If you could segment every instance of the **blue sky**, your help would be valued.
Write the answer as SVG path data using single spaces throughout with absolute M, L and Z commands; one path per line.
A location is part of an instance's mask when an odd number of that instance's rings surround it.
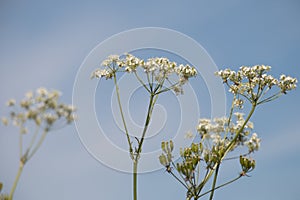
M 272 66 L 272 73 L 277 76 L 284 73 L 300 78 L 299 68 L 300 32 L 299 23 L 300 15 L 299 10 L 300 4 L 297 0 L 279 1 L 207 1 L 148 1 L 143 3 L 139 1 L 109 1 L 105 2 L 97 1 L 30 1 L 1 1 L 0 6 L 0 92 L 0 114 L 3 115 L 7 111 L 4 106 L 6 100 L 12 97 L 20 99 L 26 91 L 42 86 L 62 90 L 63 100 L 72 103 L 72 91 L 77 71 L 85 58 L 96 45 L 113 35 L 133 28 L 150 27 L 161 27 L 176 30 L 192 38 L 204 47 L 219 68 L 231 67 L 236 68 L 242 65 L 267 64 Z M 109 199 L 131 199 L 131 175 L 108 168 L 93 158 L 86 150 L 80 141 L 75 126 L 71 126 L 49 135 L 45 143 L 36 155 L 26 166 L 15 195 L 15 199 Z M 299 142 L 299 108 L 300 92 L 296 90 L 276 101 L 259 108 L 252 120 L 255 124 L 255 129 L 263 140 L 261 150 L 254 155 L 257 160 L 257 167 L 250 178 L 243 179 L 217 192 L 214 199 L 255 199 L 259 200 L 270 199 L 278 200 L 285 199 L 297 199 L 300 194 L 298 187 L 300 161 L 299 160 L 300 147 Z M 163 171 L 164 170 L 143 174 L 139 178 L 139 196 L 141 200 L 160 199 L 185 199 L 185 190 Z M 0 126 L 0 181 L 4 181 L 6 193 L 11 186 L 18 166 L 18 146 L 16 129 Z M 225 166 L 223 169 L 224 179 L 239 172 L 232 170 L 230 166 Z

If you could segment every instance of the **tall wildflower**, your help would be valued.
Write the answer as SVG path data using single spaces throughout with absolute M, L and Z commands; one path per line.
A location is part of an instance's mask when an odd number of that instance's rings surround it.
M 2 117 L 2 122 L 5 126 L 11 124 L 19 129 L 19 169 L 13 185 L 9 195 L 0 195 L 0 199 L 12 200 L 17 185 L 25 164 L 33 157 L 44 141 L 48 133 L 56 129 L 61 128 L 68 124 L 72 123 L 76 117 L 74 113 L 76 109 L 74 106 L 62 103 L 59 100 L 60 96 L 60 92 L 55 90 L 48 90 L 45 88 L 39 88 L 34 92 L 30 91 L 25 95 L 24 99 L 17 103 L 15 99 L 11 99 L 5 104 L 10 108 L 9 117 Z M 23 140 L 24 136 L 31 137 L 30 143 L 27 146 Z
M 126 54 L 124 55 L 112 55 L 103 61 L 101 67 L 92 72 L 91 78 L 98 78 L 113 79 L 116 89 L 118 103 L 129 148 L 129 153 L 133 163 L 133 194 L 134 200 L 137 200 L 137 176 L 138 164 L 141 154 L 144 141 L 152 115 L 153 109 L 158 98 L 159 94 L 172 90 L 178 95 L 183 93 L 183 85 L 188 82 L 189 78 L 197 76 L 197 70 L 193 67 L 188 65 L 178 64 L 169 60 L 169 59 L 161 57 L 150 58 L 146 60 L 136 57 L 131 54 Z M 117 75 L 120 71 L 127 74 L 135 76 L 137 80 L 149 94 L 149 103 L 145 122 L 143 130 L 140 136 L 133 139 L 137 141 L 135 146 L 129 132 L 131 131 L 127 129 L 126 120 L 124 117 L 123 112 L 117 79 Z M 142 78 L 141 74 L 146 78 Z
M 254 112 L 257 106 L 274 100 L 283 95 L 296 88 L 297 84 L 297 79 L 289 76 L 283 75 L 278 79 L 268 74 L 271 68 L 270 66 L 260 65 L 256 65 L 251 67 L 245 66 L 241 66 L 237 72 L 230 69 L 221 70 L 216 73 L 222 80 L 225 85 L 229 87 L 229 93 L 233 95 L 233 99 L 229 115 L 212 120 L 210 119 L 200 119 L 197 127 L 196 127 L 200 140 L 199 142 L 193 142 L 189 147 L 181 148 L 179 161 L 174 161 L 172 154 L 173 147 L 166 148 L 170 143 L 173 146 L 173 142 L 162 142 L 162 153 L 159 159 L 161 164 L 166 167 L 166 171 L 170 173 L 179 183 L 187 189 L 186 198 L 188 200 L 192 199 L 196 200 L 210 193 L 209 199 L 212 200 L 216 189 L 223 187 L 245 176 L 255 168 L 256 163 L 254 159 L 249 156 L 259 149 L 261 140 L 257 133 L 253 132 L 254 126 L 250 119 Z M 231 160 L 233 159 L 239 159 L 241 170 L 240 174 L 235 178 L 218 186 L 216 184 L 220 166 L 226 160 Z M 237 156 L 229 157 L 229 152 L 233 152 L 239 147 L 246 150 Z M 247 115 L 237 111 L 243 110 L 246 103 L 250 104 L 251 109 Z M 203 192 L 204 187 L 208 182 L 213 175 L 211 189 Z M 206 171 L 202 171 L 202 165 Z

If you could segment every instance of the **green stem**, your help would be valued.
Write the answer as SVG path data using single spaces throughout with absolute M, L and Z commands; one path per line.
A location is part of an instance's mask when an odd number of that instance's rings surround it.
M 132 158 L 133 158 L 132 153 L 133 153 L 132 146 L 128 130 L 126 124 L 123 112 L 120 98 L 119 89 L 117 82 L 117 79 L 115 73 L 114 76 L 114 82 L 116 89 L 118 103 L 121 116 L 122 120 L 126 135 L 128 144 L 129 146 L 129 150 Z
M 45 139 L 48 132 L 45 130 L 42 135 L 40 139 L 34 148 L 29 155 L 25 155 L 27 154 L 23 155 L 26 157 L 24 157 L 26 160 L 27 161 L 32 158 L 32 157 L 37 151 L 40 147 Z M 29 151 L 28 152 L 29 154 Z
M 252 102 L 252 107 L 249 113 L 249 114 L 246 119 L 242 126 L 237 132 L 235 136 L 231 142 L 230 143 L 225 150 L 224 154 L 223 155 L 220 160 L 220 162 L 222 161 L 227 154 L 232 148 L 235 144 L 235 143 L 238 138 L 240 134 L 243 130 L 246 124 L 247 124 L 255 110 L 257 103 L 258 102 L 254 102 L 253 104 Z M 204 178 L 202 182 L 198 187 L 199 190 L 205 185 L 212 175 L 218 164 L 219 163 L 216 163 L 213 168 Z
M 178 82 L 174 83 L 176 84 L 171 84 L 170 82 L 171 86 L 159 91 L 160 92 L 156 92 L 157 95 L 161 93 L 166 92 L 172 89 L 177 85 L 180 83 Z M 168 79 L 167 78 L 167 80 L 168 80 Z
M 147 115 L 144 127 L 141 138 L 140 142 L 138 146 L 137 153 L 137 159 L 139 155 L 141 151 L 141 150 L 144 140 L 144 138 L 148 128 L 148 126 L 150 122 L 151 117 L 153 108 L 154 108 L 154 105 L 157 99 L 157 96 L 153 96 L 155 95 L 153 94 L 150 95 L 150 100 L 148 108 Z
M 40 126 L 37 126 L 33 136 L 32 138 L 29 146 L 28 149 L 31 149 L 34 144 L 38 134 Z
M 25 153 L 21 155 L 21 158 L 23 158 L 27 159 L 28 155 L 34 144 L 38 134 L 40 126 L 37 126 L 33 136 L 29 145 L 28 148 L 27 148 Z
M 182 174 L 182 173 L 179 172 L 175 164 L 174 163 L 173 161 L 172 164 L 174 168 L 175 168 L 179 175 L 181 179 L 183 179 L 181 180 L 172 172 L 171 174 L 182 184 L 185 188 L 189 190 L 188 185 L 182 181 L 183 180 L 185 180 L 185 179 Z
M 225 183 L 214 188 L 214 190 L 216 190 L 227 185 L 232 183 L 236 181 L 242 177 L 243 176 L 238 176 L 238 177 L 232 180 Z M 199 197 L 199 198 L 203 196 L 207 195 L 207 194 L 212 192 L 212 190 L 208 190 L 210 191 L 205 192 L 197 197 Z
M 240 157 L 240 154 L 239 156 L 235 156 L 227 158 L 224 158 L 223 161 L 227 161 L 237 159 L 241 158 Z M 241 155 L 242 156 L 244 157 L 251 154 L 250 150 L 248 153 L 245 153 Z
M 139 142 L 135 157 L 133 161 L 133 194 L 134 200 L 137 200 L 137 174 L 138 162 L 142 148 L 142 147 L 147 130 L 149 125 L 153 109 L 158 96 L 151 93 L 150 98 L 147 114 L 147 115 L 144 127 L 141 138 L 140 142 Z
M 136 70 L 134 73 L 135 75 L 138 80 L 149 93 L 151 93 L 151 92 L 147 87 L 140 77 L 138 75 L 136 72 Z M 152 91 L 152 87 L 150 84 L 150 88 Z
M 19 154 L 20 160 L 22 158 L 23 154 L 23 133 L 18 133 L 20 134 L 19 137 Z
M 180 183 L 188 190 L 189 190 L 188 186 L 182 181 L 171 171 L 169 173 Z
M 11 190 L 9 196 L 8 200 L 12 200 L 13 198 L 14 193 L 18 183 L 23 170 L 23 168 L 25 164 L 21 159 L 20 162 L 18 172 L 15 179 Z
M 234 101 L 236 100 L 236 96 L 235 94 L 231 105 L 230 112 L 227 125 L 229 127 L 231 122 L 234 109 Z M 225 138 L 226 140 L 227 135 L 229 131 L 230 130 L 225 130 L 224 140 Z
M 209 200 L 212 200 L 213 198 L 214 193 L 216 185 L 217 178 L 219 170 L 220 164 L 220 162 L 217 166 L 215 173 L 212 187 L 210 196 Z
M 148 72 L 147 75 L 147 79 L 150 89 L 151 92 L 153 92 L 153 82 L 150 82 L 150 76 Z
M 229 126 L 232 118 L 234 107 L 234 102 L 236 99 L 236 95 L 234 95 L 234 96 L 230 110 L 229 118 L 228 121 L 227 125 Z
M 133 199 L 136 200 L 137 200 L 137 173 L 138 161 L 136 160 L 134 161 L 133 162 Z
M 231 149 L 234 145 L 237 139 L 241 133 L 244 129 L 244 128 L 250 119 L 255 110 L 257 104 L 256 103 L 255 101 L 252 105 L 252 107 L 249 113 L 242 126 L 237 132 L 235 136 L 231 142 L 230 143 L 225 150 L 225 152 L 221 159 L 222 160 Z
M 205 184 L 205 182 L 204 182 L 206 178 L 211 170 L 212 169 L 208 168 L 207 167 L 206 172 L 204 176 L 204 178 L 201 182 L 197 187 L 196 189 L 197 193 L 197 196 L 200 194 Z
M 258 105 L 261 104 L 274 100 L 280 97 L 282 94 L 283 93 L 279 92 L 269 97 L 262 100 L 257 103 Z

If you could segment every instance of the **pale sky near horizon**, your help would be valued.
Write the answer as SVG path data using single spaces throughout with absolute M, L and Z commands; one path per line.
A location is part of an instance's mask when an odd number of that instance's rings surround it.
M 183 33 L 202 45 L 220 69 L 233 66 L 235 70 L 241 65 L 267 64 L 272 66 L 272 72 L 276 77 L 283 73 L 299 78 L 300 26 L 300 3 L 295 0 L 252 1 L 244 2 L 236 0 L 222 1 L 191 1 L 187 2 L 177 1 L 62 1 L 0 1 L 0 92 L 0 117 L 6 113 L 5 102 L 12 97 L 18 99 L 22 98 L 25 92 L 42 86 L 62 90 L 64 102 L 71 103 L 73 86 L 79 68 L 86 57 L 98 44 L 113 35 L 133 28 L 152 27 L 159 27 L 171 29 Z M 73 125 L 49 135 L 40 150 L 25 168 L 15 194 L 15 199 L 45 200 L 52 199 L 74 200 L 85 199 L 132 199 L 131 175 L 110 168 L 100 163 L 90 155 L 81 142 L 75 127 Z M 277 100 L 259 108 L 252 119 L 255 125 L 255 129 L 262 139 L 261 150 L 254 155 L 257 161 L 257 167 L 249 178 L 245 178 L 216 192 L 215 199 L 267 200 L 298 199 L 300 195 L 298 186 L 300 162 L 299 107 L 300 94 L 298 89 Z M 164 199 L 185 199 L 185 190 L 163 170 L 143 174 L 139 178 L 139 196 L 141 200 Z M 4 183 L 4 191 L 8 193 L 17 171 L 18 161 L 18 135 L 15 128 L 0 125 L 0 181 Z M 229 164 L 222 169 L 224 175 L 219 182 L 239 173 L 237 167 L 232 170 Z M 171 117 L 167 119 L 178 123 L 179 118 Z M 203 112 L 207 108 L 199 107 Z M 138 120 L 138 115 L 132 117 Z M 96 94 L 101 96 L 101 91 Z M 166 106 L 167 111 L 171 109 Z

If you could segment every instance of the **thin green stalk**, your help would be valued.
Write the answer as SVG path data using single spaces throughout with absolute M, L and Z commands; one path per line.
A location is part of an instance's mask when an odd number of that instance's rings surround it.
M 153 88 L 154 78 L 154 71 L 152 71 L 151 76 L 151 84 Z
M 173 167 L 176 169 L 181 179 L 182 179 L 181 181 L 177 176 L 176 178 L 180 183 L 184 185 L 185 188 L 188 189 L 188 185 L 186 184 L 184 184 L 184 182 L 182 180 L 186 180 L 185 179 L 182 174 L 183 173 L 180 173 L 177 169 L 176 164 L 175 166 L 174 162 L 172 162 Z
M 181 180 L 171 171 L 169 173 L 180 183 L 188 190 L 189 190 L 188 186 Z
M 129 150 L 132 157 L 132 153 L 133 151 L 132 146 L 129 134 L 126 123 L 123 112 L 120 98 L 119 89 L 117 82 L 116 76 L 114 73 L 114 82 L 116 89 L 118 103 L 121 116 L 122 120 L 126 135 L 128 144 L 129 146 Z
M 217 166 L 217 168 L 216 168 L 213 182 L 210 196 L 209 200 L 212 200 L 213 198 L 214 193 L 216 185 L 217 178 L 219 170 L 220 164 L 220 162 Z
M 242 126 L 238 131 L 233 139 L 230 143 L 225 150 L 224 154 L 223 155 L 220 160 L 221 162 L 223 159 L 231 149 L 234 145 L 238 137 L 244 128 L 246 124 L 247 124 L 255 110 L 257 104 L 255 101 L 252 105 L 252 107 L 245 121 Z M 200 189 L 205 185 L 212 175 L 218 164 L 219 163 L 216 163 L 212 170 L 206 175 L 202 182 L 198 187 L 197 189 Z
M 151 92 L 147 87 L 140 77 L 138 75 L 135 70 L 134 73 L 135 75 L 138 80 L 149 93 L 151 93 Z M 152 88 L 151 84 L 150 86 L 150 90 Z
M 236 98 L 236 95 L 234 95 L 234 96 L 230 110 L 230 112 L 227 125 L 229 127 L 231 122 L 234 109 L 234 102 Z M 226 140 L 227 135 L 229 130 L 225 130 L 224 140 L 225 138 Z
M 258 105 L 264 103 L 274 100 L 280 97 L 282 94 L 283 93 L 279 92 L 269 97 L 262 100 L 257 103 Z
M 251 99 L 252 98 L 250 98 L 246 95 L 242 94 L 244 93 L 239 93 L 239 95 L 243 96 L 245 98 L 250 102 L 252 102 Z M 230 88 L 232 87 L 226 82 L 226 85 Z
M 32 158 L 32 157 L 40 147 L 42 144 L 44 140 L 45 139 L 48 132 L 45 130 L 44 131 L 41 137 L 40 138 L 40 139 L 36 145 L 27 157 L 27 155 L 24 155 L 26 160 L 26 161 Z
M 236 181 L 242 177 L 241 175 L 237 177 L 232 180 L 218 186 L 213 189 L 216 190 L 227 185 L 232 183 Z M 197 197 L 199 197 L 199 198 L 208 194 L 212 192 L 212 190 L 208 190 L 210 191 L 205 192 Z
M 142 146 L 144 141 L 144 138 L 148 128 L 148 126 L 150 122 L 151 117 L 153 108 L 154 108 L 154 105 L 157 99 L 157 96 L 154 96 L 154 94 L 151 94 L 150 97 L 150 99 L 148 107 L 147 115 L 144 127 L 141 138 L 140 142 L 138 146 L 137 153 L 137 157 L 138 157 L 141 151 Z
M 134 159 L 133 164 L 133 199 L 136 200 L 137 200 L 137 173 L 138 161 L 135 161 Z
M 23 168 L 25 164 L 21 159 L 20 162 L 18 172 L 16 176 L 11 190 L 9 196 L 8 200 L 12 200 L 13 198 L 14 193 L 18 183 L 23 170 Z
M 180 83 L 178 82 L 177 82 L 173 84 L 172 84 L 169 82 L 171 85 L 171 86 L 159 91 L 160 92 L 155 93 L 157 94 L 161 94 L 160 93 L 166 92 L 172 89 L 177 85 Z M 170 81 L 167 79 L 166 79 L 166 80 Z
M 235 156 L 227 158 L 224 158 L 223 161 L 227 161 L 237 159 L 241 158 L 240 157 L 240 154 L 239 156 Z M 250 150 L 248 153 L 245 153 L 241 155 L 243 157 L 244 157 L 251 154 Z
M 204 174 L 204 179 L 202 181 L 196 189 L 197 193 L 197 196 L 200 194 L 205 184 L 204 181 L 205 179 L 208 175 L 211 170 L 209 169 L 211 168 L 207 168 L 206 171 L 205 176 Z
M 32 138 L 31 139 L 30 143 L 27 149 L 26 150 L 25 154 L 23 155 L 22 153 L 21 158 L 24 157 L 22 158 L 27 158 L 28 155 L 34 144 L 39 131 L 40 126 L 37 126 Z
M 231 149 L 234 145 L 234 144 L 236 141 L 241 132 L 245 129 L 244 128 L 250 119 L 255 110 L 256 106 L 256 102 L 252 104 L 252 107 L 249 113 L 242 126 L 238 131 L 233 139 L 230 143 L 225 150 L 225 152 L 221 159 L 222 160 Z
M 234 95 L 234 96 L 230 110 L 229 118 L 228 121 L 227 125 L 229 126 L 232 118 L 234 107 L 234 102 L 236 99 L 236 95 Z
M 268 89 L 263 89 L 263 91 L 259 97 L 258 102 L 259 102 L 261 98 L 265 96 L 265 94 L 272 88 L 268 87 L 266 88 Z
M 200 173 L 200 162 L 199 162 L 197 167 L 197 171 L 196 184 L 197 185 L 199 181 Z
M 148 128 L 148 126 L 150 122 L 152 111 L 155 103 L 157 99 L 157 96 L 154 96 L 151 92 L 150 99 L 147 114 L 147 115 L 143 131 L 142 136 L 137 148 L 135 157 L 133 161 L 133 194 L 134 200 L 137 200 L 137 176 L 138 162 L 140 155 L 142 147 L 144 140 L 145 135 Z
M 151 93 L 153 90 L 153 82 L 150 82 L 150 76 L 148 72 L 147 75 L 147 79 L 150 89 Z
M 19 158 L 21 159 L 23 155 L 23 133 L 18 133 L 20 134 L 19 137 Z

